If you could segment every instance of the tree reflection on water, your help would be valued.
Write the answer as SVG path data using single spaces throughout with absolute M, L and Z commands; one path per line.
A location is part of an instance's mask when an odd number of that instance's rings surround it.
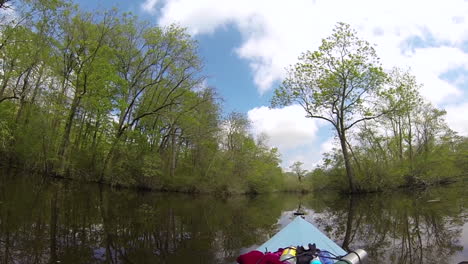
M 443 188 L 417 193 L 399 193 L 346 197 L 324 194 L 302 196 L 283 194 L 223 198 L 206 195 L 192 196 L 180 194 L 139 193 L 131 190 L 115 190 L 97 185 L 63 181 L 42 181 L 36 176 L 1 175 L 0 194 L 0 263 L 212 263 L 233 263 L 238 255 L 261 244 L 277 231 L 285 222 L 290 222 L 298 205 L 308 213 L 307 218 L 345 248 L 364 248 L 370 253 L 371 263 L 459 263 L 468 253 L 460 241 L 463 225 L 467 223 L 466 192 L 464 188 Z M 288 214 L 287 219 L 277 220 Z
M 346 249 L 353 249 L 362 248 L 368 250 L 370 257 L 370 263 L 384 263 L 389 261 L 393 263 L 454 263 L 454 261 L 463 261 L 462 257 L 467 254 L 459 240 L 462 234 L 464 223 L 468 222 L 466 203 L 466 193 L 465 188 L 451 187 L 447 189 L 441 188 L 432 189 L 426 192 L 377 194 L 337 199 L 331 199 L 326 203 L 328 207 L 314 219 L 322 229 L 327 230 L 329 235 L 342 242 L 342 247 Z M 442 197 L 436 200 L 432 197 Z

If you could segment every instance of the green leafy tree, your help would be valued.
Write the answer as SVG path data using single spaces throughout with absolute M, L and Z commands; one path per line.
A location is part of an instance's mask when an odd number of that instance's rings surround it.
M 100 22 L 95 21 L 95 14 L 84 14 L 67 17 L 61 22 L 61 27 L 63 31 L 62 41 L 59 45 L 59 57 L 64 58 L 61 66 L 63 77 L 63 90 L 70 88 L 72 96 L 65 122 L 64 130 L 58 152 L 58 156 L 61 157 L 61 169 L 63 170 L 66 162 L 71 133 L 75 120 L 76 115 L 82 104 L 82 100 L 90 93 L 90 89 L 98 86 L 92 85 L 95 80 L 95 75 L 100 73 L 95 64 L 102 58 L 101 53 L 106 50 L 106 41 L 111 32 L 114 25 L 113 15 L 109 13 L 105 13 Z
M 384 115 L 384 120 L 387 121 L 394 138 L 397 143 L 396 152 L 400 160 L 404 158 L 405 142 L 408 147 L 408 155 L 411 161 L 413 155 L 413 144 L 414 130 L 412 122 L 415 117 L 418 106 L 422 104 L 423 100 L 419 93 L 421 85 L 417 83 L 415 76 L 411 75 L 409 71 L 403 71 L 395 67 L 390 73 L 390 87 L 383 95 L 385 108 L 393 110 Z
M 184 29 L 177 26 L 159 27 L 140 21 L 133 15 L 112 10 L 100 12 L 84 12 L 69 3 L 58 0 L 19 0 L 13 2 L 17 16 L 11 18 L 0 15 L 0 55 L 2 60 L 0 72 L 0 162 L 28 169 L 81 180 L 100 181 L 111 184 L 155 189 L 194 192 L 220 191 L 224 193 L 259 192 L 277 190 L 282 181 L 282 172 L 279 166 L 279 153 L 249 135 L 248 120 L 243 114 L 233 114 L 227 122 L 222 122 L 220 101 L 214 89 L 202 87 L 202 63 L 197 53 L 197 43 Z
M 387 78 L 380 65 L 379 59 L 374 49 L 369 43 L 358 38 L 355 31 L 346 23 L 338 23 L 331 36 L 322 40 L 322 44 L 316 52 L 307 51 L 299 57 L 299 62 L 288 69 L 287 76 L 280 88 L 276 89 L 272 102 L 272 106 L 282 106 L 299 103 L 307 113 L 307 117 L 325 120 L 333 126 L 340 141 L 342 153 L 344 159 L 350 192 L 358 192 L 348 146 L 347 135 L 349 130 L 357 124 L 366 120 L 371 120 L 383 115 L 381 111 L 374 106 L 378 96 Z
M 307 170 L 302 169 L 303 162 L 297 161 L 293 163 L 294 164 L 290 166 L 290 170 L 291 169 L 293 173 L 295 173 L 297 177 L 299 182 L 302 182 L 302 180 L 305 176 L 307 174 Z
M 117 32 L 112 39 L 113 47 L 116 51 L 114 63 L 117 69 L 120 81 L 116 82 L 117 88 L 117 109 L 118 123 L 115 129 L 113 143 L 105 159 L 104 168 L 105 170 L 112 159 L 115 149 L 123 137 L 126 131 L 134 129 L 143 119 L 159 115 L 165 110 L 180 103 L 185 93 L 189 91 L 199 84 L 202 79 L 195 77 L 201 70 L 200 61 L 195 51 L 196 44 L 182 27 L 172 26 L 166 28 L 152 27 L 142 24 L 138 24 L 133 17 L 124 17 L 123 23 L 117 28 Z M 103 181 L 105 172 L 103 171 L 99 180 Z

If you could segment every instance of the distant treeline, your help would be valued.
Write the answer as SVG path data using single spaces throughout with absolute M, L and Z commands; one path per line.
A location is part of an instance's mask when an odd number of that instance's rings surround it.
M 63 177 L 127 186 L 164 190 L 195 192 L 261 192 L 277 190 L 283 180 L 277 151 L 267 147 L 261 139 L 254 139 L 248 132 L 248 121 L 245 115 L 234 113 L 222 118 L 219 101 L 215 89 L 203 87 L 202 62 L 197 53 L 197 43 L 179 26 L 159 27 L 142 21 L 130 14 L 123 14 L 116 10 L 87 13 L 66 1 L 13 1 L 14 7 L 2 6 L 0 36 L 0 162 Z

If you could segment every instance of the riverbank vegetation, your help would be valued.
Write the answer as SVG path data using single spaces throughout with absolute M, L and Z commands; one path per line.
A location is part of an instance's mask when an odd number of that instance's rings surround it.
M 414 188 L 424 187 L 435 184 L 444 184 L 466 179 L 468 175 L 468 139 L 458 135 L 447 126 L 444 120 L 445 111 L 438 109 L 427 103 L 423 103 L 415 106 L 409 113 L 386 115 L 379 119 L 372 122 L 367 122 L 358 128 L 350 141 L 355 143 L 353 145 L 349 144 L 351 151 L 351 163 L 355 170 L 357 188 L 361 192 L 367 192 L 382 191 L 398 187 L 409 187 Z M 334 148 L 331 152 L 326 153 L 321 166 L 309 173 L 307 179 L 317 188 L 328 188 L 347 190 L 346 173 L 343 157 L 339 148 Z
M 235 112 L 223 118 L 215 89 L 203 86 L 202 62 L 197 53 L 197 43 L 179 26 L 158 27 L 142 21 L 130 14 L 122 14 L 115 10 L 87 13 L 67 2 L 57 1 L 25 1 L 16 1 L 14 8 L 3 7 L 1 28 L 0 149 L 1 163 L 63 177 L 127 186 L 164 190 L 195 192 L 260 192 L 276 190 L 282 177 L 277 150 L 266 147 L 263 140 L 254 138 L 248 133 L 249 125 L 246 116 Z
M 367 42 L 358 38 L 357 33 L 348 24 L 338 23 L 331 36 L 323 40 L 322 44 L 316 52 L 308 51 L 299 57 L 299 62 L 289 68 L 288 75 L 281 87 L 277 89 L 272 101 L 273 107 L 296 103 L 301 105 L 307 113 L 307 117 L 327 121 L 335 132 L 339 147 L 325 154 L 323 165 L 307 175 L 309 182 L 320 188 L 328 186 L 354 193 L 358 192 L 379 191 L 399 186 L 414 187 L 454 181 L 458 178 L 466 176 L 468 172 L 468 139 L 460 136 L 450 129 L 444 119 L 446 112 L 427 102 L 420 93 L 421 85 L 409 71 L 396 68 L 389 71 L 384 71 L 373 46 Z
M 445 111 L 436 108 L 423 100 L 415 77 L 410 72 L 397 69 L 387 72 L 380 65 L 376 52 L 370 44 L 358 38 L 348 24 L 340 23 L 332 34 L 316 52 L 308 52 L 303 55 L 273 99 L 274 105 L 302 104 L 309 117 L 327 120 L 335 129 L 340 148 L 326 154 L 322 166 L 307 174 L 298 162 L 292 167 L 293 173 L 282 172 L 278 150 L 267 146 L 265 136 L 251 136 L 248 118 L 242 113 L 223 114 L 221 101 L 214 88 L 206 87 L 202 73 L 203 63 L 197 53 L 197 42 L 180 26 L 159 27 L 140 20 L 131 14 L 111 10 L 100 12 L 84 12 L 69 2 L 24 0 L 15 2 L 5 1 L 0 7 L 0 164 L 73 179 L 149 189 L 190 192 L 253 193 L 281 190 L 308 191 L 314 188 L 336 188 L 354 192 L 382 190 L 399 186 L 417 186 L 448 181 L 468 171 L 468 141 L 448 128 L 444 120 Z

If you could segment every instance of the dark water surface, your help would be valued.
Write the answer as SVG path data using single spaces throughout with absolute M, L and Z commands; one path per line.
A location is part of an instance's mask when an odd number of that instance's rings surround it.
M 307 218 L 340 245 L 353 249 L 364 248 L 369 252 L 371 263 L 457 263 L 468 259 L 468 183 L 410 193 L 400 192 L 352 197 L 345 197 L 324 193 L 303 196 L 288 194 L 262 195 L 253 197 L 238 196 L 225 199 L 207 195 L 193 196 L 178 194 L 144 193 L 128 190 L 114 190 L 96 185 L 64 181 L 41 180 L 38 176 L 31 176 L 0 172 L 0 263 L 232 263 L 239 254 L 255 248 L 292 220 L 292 213 L 300 206 L 308 212 Z

